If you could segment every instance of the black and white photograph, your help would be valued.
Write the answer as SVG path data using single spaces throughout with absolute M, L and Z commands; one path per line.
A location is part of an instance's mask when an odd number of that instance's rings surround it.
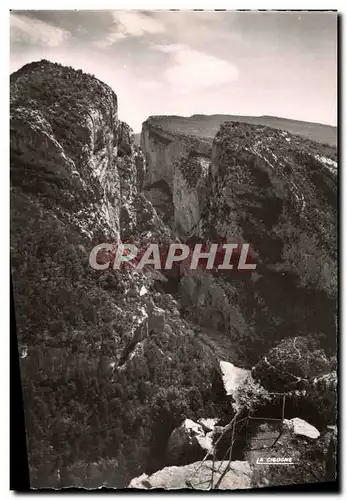
M 10 188 L 11 384 L 20 405 L 11 407 L 11 475 L 20 477 L 20 449 L 24 448 L 30 490 L 61 490 L 65 489 L 182 492 L 222 490 L 259 492 L 295 488 L 338 489 L 339 255 L 338 57 L 339 12 L 335 10 L 117 10 L 111 10 L 13 10 L 9 11 L 10 59 Z M 21 448 L 12 441 L 12 435 L 23 436 Z M 23 433 L 18 424 L 23 413 Z

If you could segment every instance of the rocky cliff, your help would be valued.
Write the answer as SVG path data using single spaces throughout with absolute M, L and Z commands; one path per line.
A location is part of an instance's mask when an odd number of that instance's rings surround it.
M 210 315 L 211 321 L 219 321 L 222 313 L 224 325 L 220 328 L 225 331 L 234 331 L 233 335 L 245 337 L 262 338 L 257 347 L 263 349 L 281 337 L 293 336 L 293 332 L 303 332 L 307 335 L 319 335 L 324 347 L 332 354 L 335 348 L 336 289 L 337 285 L 337 260 L 336 247 L 337 221 L 336 217 L 337 203 L 337 163 L 336 150 L 271 128 L 226 122 L 221 128 L 214 140 L 206 200 L 197 232 L 198 236 L 210 241 L 246 242 L 250 244 L 253 262 L 257 264 L 256 272 L 247 275 L 221 276 L 212 277 L 214 285 L 225 298 L 218 301 L 221 307 L 209 307 L 208 296 L 211 292 L 211 276 L 199 276 L 200 288 L 204 287 L 203 282 L 207 280 L 204 293 L 206 300 L 200 297 L 203 307 L 196 302 L 196 316 L 205 319 Z M 232 319 L 225 318 L 225 303 L 229 303 L 227 310 L 238 305 L 241 312 L 238 322 L 234 313 Z M 189 289 L 192 277 L 191 273 L 185 278 Z
M 325 384 L 330 398 L 334 370 L 336 297 L 336 151 L 331 147 L 263 126 L 226 122 L 214 138 L 191 131 L 177 132 L 171 126 L 175 119 L 151 117 L 143 124 L 140 147 L 135 144 L 131 128 L 118 117 L 117 97 L 111 89 L 93 76 L 45 60 L 28 64 L 11 76 L 11 260 L 31 479 L 32 487 L 99 486 L 125 487 L 137 474 L 151 475 L 168 464 L 167 445 L 174 430 L 187 420 L 216 419 L 225 426 L 235 414 L 234 396 L 225 391 L 220 361 L 231 362 L 249 371 L 257 363 L 253 376 L 267 387 L 262 389 L 255 382 L 240 391 L 240 410 L 258 407 L 258 396 L 272 389 L 266 359 L 298 376 L 285 355 L 298 344 L 307 365 L 308 393 Z M 131 268 L 96 270 L 89 265 L 89 254 L 96 243 L 130 242 L 140 246 L 159 242 L 164 246 L 174 241 L 249 242 L 257 269 L 251 273 L 220 273 L 202 268 L 165 271 Z M 318 367 L 299 341 L 289 340 L 298 336 L 309 339 L 322 360 Z M 314 424 L 318 426 L 335 425 L 333 396 L 329 412 Z M 302 417 L 295 402 L 286 418 Z M 307 397 L 306 414 L 314 411 L 314 397 Z M 278 342 L 288 340 L 275 351 L 271 351 Z M 291 386 L 284 390 L 303 389 Z
M 181 317 L 179 304 L 167 290 L 165 277 L 159 273 L 133 272 L 129 269 L 101 271 L 95 270 L 89 265 L 89 254 L 96 243 L 130 241 L 140 245 L 149 241 L 168 243 L 170 232 L 141 190 L 145 172 L 143 153 L 133 143 L 132 129 L 118 118 L 117 97 L 111 89 L 91 75 L 44 61 L 25 66 L 11 76 L 11 259 L 30 466 L 32 486 L 66 486 L 77 484 L 85 467 L 90 468 L 86 485 L 104 482 L 100 470 L 113 472 L 112 486 L 124 486 L 136 472 L 152 466 L 165 450 L 165 439 L 183 416 L 202 417 L 205 406 L 214 412 L 221 412 L 218 402 L 224 396 L 214 390 L 214 380 L 218 380 L 218 359 L 212 347 L 197 335 L 195 325 Z
M 256 271 L 247 274 L 209 272 L 201 268 L 195 271 L 185 269 L 181 275 L 178 292 L 185 317 L 199 325 L 204 335 L 217 346 L 227 348 L 231 360 L 248 368 L 257 363 L 253 375 L 267 390 L 287 392 L 287 412 L 292 417 L 303 416 L 321 428 L 336 421 L 336 377 L 334 356 L 336 348 L 337 234 L 337 154 L 335 148 L 323 142 L 315 142 L 302 135 L 294 135 L 285 130 L 254 124 L 233 121 L 222 124 L 213 141 L 201 124 L 182 122 L 180 117 L 158 117 L 157 121 L 167 134 L 184 143 L 192 137 L 204 144 L 210 142 L 213 148 L 202 156 L 197 145 L 171 157 L 171 167 L 174 177 L 173 189 L 173 229 L 185 241 L 250 243 L 253 261 L 257 266 Z M 267 404 L 267 417 L 275 410 L 273 404 Z M 182 140 L 182 129 L 188 135 Z M 150 156 L 147 169 L 152 169 Z M 297 370 L 298 362 L 304 371 Z
M 255 273 L 224 276 L 198 271 L 185 273 L 181 277 L 179 294 L 186 311 L 191 319 L 238 342 L 237 350 L 252 339 L 255 356 L 248 352 L 248 362 L 256 362 L 260 353 L 277 340 L 298 333 L 319 336 L 323 346 L 332 354 L 335 348 L 336 289 L 337 285 L 336 248 L 337 218 L 337 158 L 336 149 L 326 144 L 314 142 L 304 137 L 266 126 L 232 122 L 224 122 L 212 143 L 204 128 L 185 124 L 187 136 L 182 137 L 181 117 L 157 117 L 148 120 L 170 138 L 170 143 L 160 142 L 160 154 L 170 156 L 169 166 L 175 181 L 171 185 L 173 205 L 172 227 L 183 240 L 194 238 L 206 242 L 250 243 L 252 260 L 258 265 Z M 177 147 L 173 155 L 171 145 L 181 142 L 185 145 L 193 137 L 195 142 L 192 149 L 179 152 L 186 146 Z M 157 168 L 150 154 L 147 158 L 147 171 Z M 208 141 L 212 146 L 211 151 L 203 150 Z M 145 155 L 148 145 L 143 141 Z M 152 153 L 156 147 L 154 141 L 151 146 Z
M 147 182 L 152 183 L 159 180 L 165 180 L 172 189 L 174 172 L 173 163 L 180 158 L 181 154 L 189 151 L 209 157 L 211 152 L 211 145 L 209 139 L 198 138 L 188 134 L 172 133 L 161 125 L 160 117 L 149 117 L 143 124 L 141 135 L 141 147 L 145 154 L 148 166 L 147 177 Z
M 141 148 L 145 153 L 147 168 L 145 180 L 148 195 L 158 209 L 162 209 L 155 198 L 158 197 L 158 191 L 162 197 L 165 192 L 170 192 L 165 204 L 172 206 L 171 224 L 177 234 L 185 235 L 191 232 L 200 219 L 200 215 L 205 188 L 204 178 L 206 177 L 211 156 L 211 140 L 203 138 L 197 138 L 192 135 L 172 133 L 161 125 L 161 117 L 151 117 L 143 123 L 141 138 Z

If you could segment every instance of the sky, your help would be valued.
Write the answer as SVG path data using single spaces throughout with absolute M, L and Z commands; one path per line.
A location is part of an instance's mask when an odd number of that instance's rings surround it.
M 46 59 L 76 68 L 92 74 L 111 86 L 118 96 L 120 119 L 127 122 L 136 132 L 140 132 L 142 123 L 148 116 L 173 114 L 187 116 L 194 114 L 270 115 L 333 125 L 337 125 L 337 15 L 333 12 L 304 12 L 168 11 L 101 10 L 97 11 L 22 10 L 10 12 L 10 34 L 11 38 L 10 71 L 13 72 L 29 62 Z

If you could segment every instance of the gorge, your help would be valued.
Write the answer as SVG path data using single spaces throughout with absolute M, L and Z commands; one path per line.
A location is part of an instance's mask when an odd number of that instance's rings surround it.
M 133 130 L 119 119 L 117 96 L 111 88 L 90 74 L 44 60 L 26 65 L 11 75 L 11 264 L 31 482 L 32 488 L 101 487 L 126 488 L 135 477 L 145 474 L 148 482 L 164 487 L 162 478 L 150 478 L 166 467 L 187 467 L 195 462 L 196 450 L 187 449 L 175 462 L 168 454 L 168 444 L 173 432 L 189 420 L 204 440 L 208 434 L 206 419 L 215 419 L 219 426 L 226 426 L 238 412 L 273 416 L 279 404 L 268 394 L 277 392 L 286 393 L 286 420 L 300 418 L 319 429 L 316 442 L 306 445 L 293 439 L 293 423 L 287 447 L 306 459 L 308 480 L 324 480 L 332 426 L 336 426 L 337 278 L 337 149 L 331 138 L 321 140 L 324 128 L 309 138 L 304 124 L 282 122 L 274 127 L 275 118 L 224 120 L 217 124 L 213 117 L 148 117 L 143 124 L 140 145 L 135 144 Z M 154 243 L 166 248 L 173 244 L 250 244 L 250 259 L 257 269 L 246 273 L 222 273 L 201 267 L 177 266 L 167 269 L 121 267 L 100 271 L 89 266 L 90 251 L 105 241 L 116 245 L 126 242 L 141 250 Z M 275 474 L 249 480 L 251 465 L 244 466 L 252 439 L 271 430 L 254 425 L 249 434 L 243 434 L 234 462 L 238 480 L 234 488 L 279 484 Z M 226 392 L 221 361 L 248 372 L 233 395 Z M 287 484 L 301 480 L 301 471 L 289 471 Z

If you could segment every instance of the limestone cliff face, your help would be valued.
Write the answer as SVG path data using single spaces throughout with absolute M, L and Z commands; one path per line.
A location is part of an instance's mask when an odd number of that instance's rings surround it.
M 171 294 L 173 284 L 159 271 L 146 270 L 139 272 L 129 269 L 97 271 L 89 265 L 90 250 L 98 243 L 132 242 L 140 247 L 149 243 L 169 244 L 171 233 L 143 191 L 146 172 L 145 158 L 140 148 L 135 145 L 131 128 L 118 117 L 117 97 L 110 87 L 90 75 L 45 60 L 25 66 L 11 76 L 11 262 L 18 342 L 21 355 L 21 369 L 31 481 L 33 487 L 54 487 L 91 484 L 89 464 L 94 462 L 96 470 L 113 470 L 119 487 L 124 486 L 137 472 L 136 468 L 160 459 L 165 451 L 165 438 L 178 424 L 185 410 L 195 419 L 206 403 L 218 412 L 220 396 L 214 394 L 211 380 L 218 375 L 218 360 L 213 348 L 196 335 L 194 325 L 181 316 L 180 305 Z M 92 481 L 93 486 L 102 486 L 104 478 L 99 476 Z M 196 391 L 205 398 L 196 405 Z M 188 366 L 194 375 L 188 375 Z
M 23 68 L 11 76 L 11 159 L 12 163 L 11 180 L 15 190 L 24 183 L 27 190 L 33 190 L 37 196 L 42 195 L 47 207 L 53 209 L 53 200 L 65 223 L 73 225 L 90 240 L 97 227 L 101 234 L 117 241 L 119 234 L 119 217 L 120 183 L 116 164 L 119 142 L 122 141 L 121 124 L 118 118 L 117 98 L 109 87 L 96 79 L 80 73 L 71 73 L 57 65 L 42 61 Z M 82 86 L 89 87 L 90 98 L 86 99 L 86 93 L 68 94 L 66 86 L 76 84 L 80 80 Z M 53 77 L 60 78 L 63 83 L 60 89 L 51 82 Z M 76 121 L 72 126 L 70 112 L 75 116 Z
M 146 158 L 146 172 L 145 181 L 148 191 L 148 196 L 177 234 L 185 236 L 196 232 L 200 219 L 200 214 L 204 203 L 206 182 L 211 154 L 211 139 L 195 137 L 193 135 L 178 133 L 162 126 L 162 122 L 167 123 L 165 117 L 155 116 L 147 119 L 142 128 L 141 139 L 141 146 Z M 166 205 L 172 208 L 162 209 L 163 199 Z
M 228 239 L 242 238 L 253 243 L 257 251 L 263 255 L 263 259 L 275 261 L 277 256 L 269 254 L 270 239 L 280 232 L 280 226 L 289 223 L 312 234 L 316 234 L 328 251 L 334 254 L 336 250 L 336 188 L 337 160 L 336 151 L 333 147 L 321 145 L 283 131 L 261 126 L 253 126 L 241 123 L 227 122 L 221 126 L 214 140 L 211 167 L 211 190 L 209 197 L 208 217 L 217 234 Z
M 251 249 L 251 261 L 257 265 L 256 271 L 247 275 L 224 276 L 189 273 L 182 280 L 182 294 L 189 303 L 189 310 L 205 324 L 217 324 L 222 331 L 228 332 L 235 339 L 244 337 L 261 338 L 262 348 L 279 336 L 289 336 L 292 329 L 309 332 L 315 335 L 317 330 L 324 332 L 325 347 L 334 350 L 335 329 L 336 271 L 336 254 L 337 158 L 335 149 L 277 130 L 266 127 L 226 122 L 221 128 L 213 143 L 211 164 L 204 206 L 200 220 L 198 235 L 211 242 L 223 240 L 235 243 L 248 242 Z M 324 308 L 317 311 L 315 303 L 324 303 Z M 265 319 L 262 311 L 264 306 L 268 312 Z M 200 294 L 194 293 L 198 287 Z
M 209 169 L 210 157 L 190 151 L 181 155 L 174 165 L 173 174 L 174 176 L 173 185 L 174 225 L 176 232 L 185 236 L 199 233 L 199 224 L 207 190 L 207 181 Z
M 166 130 L 160 125 L 160 117 L 149 117 L 143 124 L 141 135 L 141 149 L 145 152 L 147 164 L 147 176 L 146 181 L 150 184 L 160 180 L 164 180 L 172 190 L 173 186 L 174 172 L 174 164 L 179 158 L 183 154 L 193 150 L 196 154 L 200 153 L 205 156 L 209 156 L 211 148 L 210 141 L 202 140 L 192 136 L 181 134 L 173 133 Z
M 249 338 L 259 342 L 259 348 L 266 349 L 274 340 L 293 335 L 292 330 L 316 334 L 317 330 L 323 333 L 324 347 L 333 350 L 335 336 L 336 262 L 337 153 L 334 147 L 291 134 L 285 130 L 247 123 L 229 122 L 222 124 L 212 144 L 212 148 L 201 155 L 202 145 L 210 141 L 201 116 L 199 125 L 187 118 L 182 125 L 180 117 L 157 117 L 150 119 L 150 125 L 144 124 L 145 131 L 152 126 L 167 138 L 167 146 L 161 140 L 160 149 L 168 153 L 171 143 L 168 138 L 175 137 L 175 146 L 178 159 L 165 165 L 165 178 L 173 175 L 174 228 L 182 239 L 194 236 L 208 242 L 250 243 L 250 260 L 258 266 L 255 273 L 224 276 L 198 271 L 184 273 L 181 278 L 180 293 L 187 315 L 202 326 L 216 329 L 233 341 L 250 345 Z M 200 146 L 181 152 L 190 137 L 200 142 Z M 152 141 L 150 155 L 160 142 Z M 143 146 L 146 156 L 148 144 L 144 140 Z M 323 304 L 317 313 L 316 303 Z M 160 176 L 159 163 L 156 176 Z
M 88 257 L 95 243 L 116 243 L 131 236 L 138 242 L 144 241 L 149 232 L 165 239 L 168 230 L 158 218 L 155 210 L 139 191 L 144 169 L 144 159 L 140 150 L 135 146 L 131 128 L 118 118 L 117 97 L 109 87 L 92 76 L 59 65 L 43 61 L 26 66 L 11 76 L 11 238 L 13 275 L 20 345 L 30 345 L 33 325 L 40 320 L 40 329 L 35 340 L 49 345 L 52 334 L 50 326 L 69 337 L 78 323 L 84 324 L 85 335 L 94 338 L 96 348 L 90 362 L 111 367 L 123 362 L 144 335 L 141 333 L 148 316 L 145 305 L 145 298 L 140 296 L 141 287 L 150 287 L 153 280 L 144 274 L 133 276 L 128 272 L 119 273 L 116 277 L 95 271 L 89 266 Z M 111 351 L 103 352 L 101 336 L 95 332 L 105 321 L 94 300 L 104 303 L 104 310 L 118 325 Z M 38 299 L 43 293 L 45 312 L 33 311 L 32 293 L 25 292 L 33 276 Z M 136 306 L 117 294 L 109 295 L 106 290 L 110 288 L 139 297 Z M 53 367 L 58 353 L 50 353 L 41 365 Z M 29 349 L 24 370 L 29 366 L 34 350 Z M 45 283 L 46 290 L 39 290 L 41 281 Z M 78 312 L 73 312 L 74 302 Z

